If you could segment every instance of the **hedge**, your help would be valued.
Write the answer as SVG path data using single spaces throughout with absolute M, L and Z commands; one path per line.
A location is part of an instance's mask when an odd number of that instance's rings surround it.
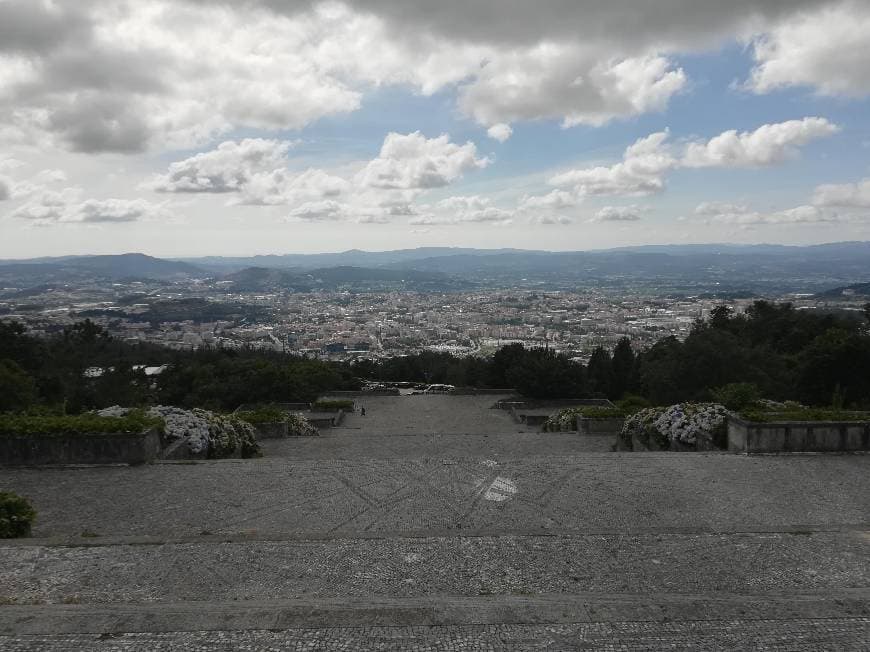
M 77 415 L 51 416 L 43 415 L 37 416 L 22 414 L 0 414 L 0 437 L 14 437 L 38 435 L 57 436 L 86 436 L 115 433 L 139 433 L 155 428 L 163 430 L 164 424 L 162 419 L 150 416 L 141 410 L 133 410 L 125 417 L 106 417 L 91 413 Z

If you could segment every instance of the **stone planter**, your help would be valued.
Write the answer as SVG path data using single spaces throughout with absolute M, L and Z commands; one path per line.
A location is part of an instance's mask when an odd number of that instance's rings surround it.
M 140 433 L 105 433 L 82 435 L 34 435 L 18 437 L 0 437 L 0 465 L 33 466 L 57 464 L 140 464 L 152 462 L 157 458 L 161 448 L 160 437 L 156 428 Z
M 829 421 L 809 422 L 793 421 L 771 422 L 751 422 L 733 416 L 728 419 L 728 450 L 737 453 L 815 452 L 841 452 L 870 451 L 870 422 L 837 422 Z

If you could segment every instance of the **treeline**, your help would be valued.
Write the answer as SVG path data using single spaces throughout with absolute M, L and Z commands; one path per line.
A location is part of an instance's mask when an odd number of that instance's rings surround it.
M 128 406 L 162 404 L 230 411 L 242 403 L 311 401 L 328 391 L 358 389 L 362 380 L 408 381 L 488 388 L 515 388 L 526 396 L 538 398 L 608 397 L 616 400 L 632 394 L 659 405 L 719 399 L 725 388 L 739 384 L 742 394 L 778 400 L 796 400 L 808 405 L 870 409 L 870 304 L 863 314 L 831 314 L 758 301 L 740 316 L 723 306 L 714 310 L 710 320 L 696 322 L 684 342 L 667 337 L 645 352 L 634 352 L 628 339 L 620 340 L 612 354 L 599 347 L 585 366 L 552 351 L 512 345 L 501 348 L 490 358 L 457 358 L 447 354 L 429 352 L 377 361 L 362 361 L 350 365 L 300 359 L 280 352 L 204 348 L 196 351 L 174 351 L 162 347 L 118 341 L 90 321 L 75 324 L 58 335 L 40 340 L 28 335 L 20 324 L 0 322 L 0 412 L 39 408 L 62 409 L 69 414 L 116 404 Z M 161 375 L 148 377 L 134 365 L 170 365 Z M 101 375 L 85 373 L 95 366 L 103 370 Z
M 21 324 L 0 322 L 0 411 L 16 411 L 40 408 L 72 414 L 113 405 L 138 406 L 161 404 L 229 411 L 244 403 L 312 401 L 325 391 L 360 387 L 346 366 L 296 358 L 277 352 L 225 349 L 200 349 L 196 351 L 176 351 L 155 345 L 127 343 L 110 337 L 104 329 L 87 320 L 64 329 L 61 334 L 47 338 L 30 337 Z M 160 375 L 147 377 L 139 365 L 168 366 Z

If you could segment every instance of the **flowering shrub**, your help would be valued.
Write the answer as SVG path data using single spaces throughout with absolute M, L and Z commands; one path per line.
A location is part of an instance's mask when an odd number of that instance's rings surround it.
M 723 405 L 714 403 L 684 403 L 671 406 L 665 410 L 655 423 L 655 428 L 670 441 L 677 441 L 687 444 L 695 444 L 699 435 L 703 434 L 716 435 L 725 428 L 729 412 Z
M 234 455 L 238 449 L 243 457 L 254 457 L 260 452 L 256 440 L 254 428 L 248 423 L 235 417 L 222 416 L 202 409 L 187 410 L 169 406 L 156 406 L 147 411 L 150 416 L 162 418 L 165 423 L 164 436 L 170 443 L 182 439 L 192 454 L 206 453 L 209 458 L 220 458 Z M 111 416 L 124 417 L 131 409 L 116 406 L 98 411 L 99 416 Z
M 303 416 L 299 414 L 289 413 L 286 419 L 288 426 L 288 436 L 318 436 L 319 434 L 317 428 L 313 425 Z
M 699 435 L 708 434 L 716 441 L 722 441 L 727 424 L 728 411 L 723 405 L 712 403 L 683 403 L 664 408 L 654 408 L 643 410 L 626 420 L 621 435 L 622 441 L 629 442 L 633 436 L 646 443 L 653 439 L 663 448 L 667 448 L 673 442 L 690 445 L 696 444 Z
M 651 436 L 661 437 L 655 426 L 655 422 L 664 412 L 664 408 L 648 408 L 639 411 L 626 419 L 620 434 L 620 439 L 626 444 L 630 445 L 632 438 L 636 438 L 643 443 L 647 443 Z

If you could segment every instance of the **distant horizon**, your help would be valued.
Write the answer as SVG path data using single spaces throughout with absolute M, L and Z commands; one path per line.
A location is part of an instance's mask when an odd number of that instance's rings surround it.
M 337 255 L 356 252 L 377 254 L 428 249 L 452 249 L 497 252 L 495 251 L 511 251 L 531 253 L 569 253 L 602 252 L 631 249 L 667 247 L 678 248 L 707 247 L 730 247 L 753 248 L 772 247 L 795 248 L 806 248 L 853 244 L 857 245 L 864 244 L 870 245 L 870 240 L 835 240 L 809 244 L 793 244 L 770 242 L 751 243 L 725 242 L 681 243 L 673 242 L 577 249 L 540 249 L 509 247 L 479 247 L 459 245 L 423 245 L 415 247 L 404 247 L 389 249 L 368 249 L 354 248 L 326 251 L 286 251 L 278 253 L 227 254 L 177 255 L 160 255 L 143 251 L 121 251 L 113 253 L 94 253 L 43 255 L 20 257 L 1 257 L 0 261 L 21 261 L 45 259 L 80 258 L 102 256 L 144 255 L 157 259 L 184 260 L 206 258 L 219 258 L 238 259 L 263 257 Z

